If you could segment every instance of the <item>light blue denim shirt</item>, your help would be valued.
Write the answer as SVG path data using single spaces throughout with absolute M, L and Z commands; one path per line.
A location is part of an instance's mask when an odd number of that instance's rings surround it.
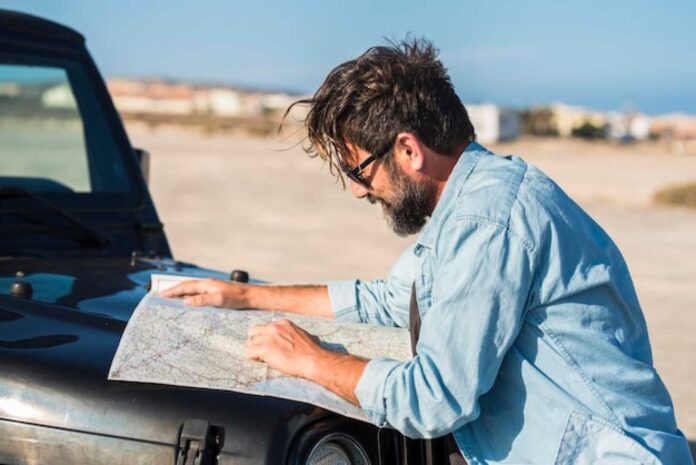
M 414 281 L 422 322 L 416 357 L 405 363 L 383 358 L 369 361 L 355 392 L 366 415 L 378 426 L 389 425 L 410 437 L 433 438 L 452 432 L 468 464 L 654 464 L 685 465 L 693 463 L 683 434 L 677 428 L 670 396 L 653 366 L 646 325 L 625 261 L 608 235 L 547 176 L 517 157 L 497 157 L 480 145 L 472 142 L 457 162 L 433 214 L 415 244 L 397 261 L 386 281 L 333 281 L 327 286 L 336 318 L 373 324 L 407 327 L 411 287 Z

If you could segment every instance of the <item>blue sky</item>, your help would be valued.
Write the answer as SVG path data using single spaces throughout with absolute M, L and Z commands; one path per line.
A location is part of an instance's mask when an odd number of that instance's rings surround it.
M 657 1 L 587 0 L 581 2 L 541 1 L 474 2 L 460 0 L 402 1 L 254 1 L 210 0 L 188 1 L 162 0 L 0 0 L 0 7 L 37 14 L 73 27 L 87 36 L 87 43 L 103 73 L 108 76 L 161 77 L 229 83 L 257 87 L 312 92 L 332 67 L 389 38 L 400 38 L 409 33 L 431 39 L 439 49 L 460 97 L 467 102 L 488 101 L 504 105 L 520 106 L 561 101 L 601 109 L 620 109 L 628 103 L 647 113 L 696 112 L 696 3 L 692 0 Z

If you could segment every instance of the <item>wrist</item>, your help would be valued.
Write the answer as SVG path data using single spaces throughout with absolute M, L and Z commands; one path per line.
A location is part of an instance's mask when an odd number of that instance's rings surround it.
M 238 288 L 239 308 L 256 309 L 262 308 L 260 305 L 257 293 L 259 286 L 246 284 L 236 284 Z
M 303 377 L 316 382 L 320 384 L 324 384 L 324 379 L 331 371 L 336 369 L 336 365 L 339 363 L 338 359 L 341 355 L 327 350 L 319 346 L 314 353 L 309 357 L 307 361 L 305 373 L 303 373 Z
M 359 401 L 354 392 L 369 360 L 346 354 L 336 353 L 322 349 L 323 353 L 320 353 L 310 358 L 306 372 L 302 375 L 306 378 L 317 383 L 354 404 L 359 406 Z

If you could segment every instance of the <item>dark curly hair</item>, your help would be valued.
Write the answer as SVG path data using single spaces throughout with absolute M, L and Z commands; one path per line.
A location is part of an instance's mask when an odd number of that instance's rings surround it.
M 429 148 L 441 154 L 450 154 L 465 142 L 475 140 L 475 131 L 464 106 L 454 90 L 446 69 L 438 58 L 438 50 L 427 40 L 409 38 L 397 43 L 390 41 L 388 46 L 372 47 L 356 58 L 339 65 L 331 71 L 312 98 L 295 101 L 286 111 L 285 116 L 297 105 L 309 105 L 309 111 L 304 121 L 307 131 L 307 140 L 304 149 L 311 156 L 317 156 L 329 162 L 331 172 L 340 177 L 339 167 L 348 154 L 347 142 L 371 153 L 382 154 L 389 150 L 400 132 L 412 132 Z

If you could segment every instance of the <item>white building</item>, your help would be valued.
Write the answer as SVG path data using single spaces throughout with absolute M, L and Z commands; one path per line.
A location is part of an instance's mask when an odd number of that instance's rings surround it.
M 622 141 L 645 140 L 650 136 L 651 126 L 652 121 L 648 116 L 640 113 L 626 114 L 613 112 L 607 115 L 607 121 L 606 134 L 609 139 Z
M 503 140 L 508 140 L 513 139 L 519 136 L 521 128 L 520 116 L 517 111 L 506 109 L 502 109 L 493 104 L 488 103 L 486 104 L 465 104 L 470 119 L 474 127 L 477 136 L 477 140 L 482 143 L 491 143 Z
M 271 93 L 263 96 L 261 100 L 261 104 L 265 109 L 273 111 L 284 111 L 297 99 L 290 95 L 282 93 Z
M 244 111 L 243 102 L 238 92 L 230 89 L 220 88 L 215 88 L 208 91 L 208 104 L 211 113 L 220 116 L 240 116 Z
M 50 88 L 43 92 L 41 96 L 41 101 L 43 106 L 51 108 L 76 109 L 77 105 L 70 87 L 69 84 L 65 83 Z

